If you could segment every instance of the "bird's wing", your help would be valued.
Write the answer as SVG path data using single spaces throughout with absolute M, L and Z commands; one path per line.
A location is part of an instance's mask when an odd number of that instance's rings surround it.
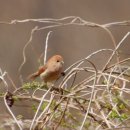
M 38 71 L 28 76 L 28 79 L 30 79 L 34 80 L 36 78 L 42 73 L 46 70 L 47 66 L 45 65 L 41 67 L 40 67 Z
M 40 67 L 39 66 L 38 75 L 38 76 L 42 73 L 47 69 L 47 66 L 45 65 Z

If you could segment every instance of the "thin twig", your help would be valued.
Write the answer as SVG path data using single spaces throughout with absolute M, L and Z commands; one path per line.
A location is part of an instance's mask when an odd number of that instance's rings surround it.
M 41 105 L 42 105 L 45 98 L 48 93 L 50 92 L 51 88 L 51 86 L 43 96 L 38 107 L 33 119 L 30 127 L 30 130 L 32 130 L 36 117 L 41 107 Z
M 23 130 L 15 116 L 8 105 L 6 101 L 6 98 L 5 98 L 8 92 L 6 92 L 4 98 L 4 102 L 6 106 L 6 108 L 7 108 L 9 112 L 12 116 L 18 126 L 20 130 Z
M 49 37 L 52 32 L 53 31 L 49 31 L 47 35 L 45 45 L 44 58 L 44 65 L 46 63 L 47 55 L 48 43 Z

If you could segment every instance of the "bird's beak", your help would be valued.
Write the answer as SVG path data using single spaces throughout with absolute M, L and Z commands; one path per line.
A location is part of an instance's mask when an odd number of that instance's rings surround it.
M 64 64 L 64 61 L 61 61 L 61 64 Z

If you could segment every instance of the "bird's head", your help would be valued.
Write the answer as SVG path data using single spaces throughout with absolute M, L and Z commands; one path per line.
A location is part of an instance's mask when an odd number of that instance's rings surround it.
M 48 61 L 47 64 L 48 66 L 56 68 L 56 69 L 64 67 L 63 66 L 64 62 L 62 56 L 58 55 L 56 55 L 52 56 Z

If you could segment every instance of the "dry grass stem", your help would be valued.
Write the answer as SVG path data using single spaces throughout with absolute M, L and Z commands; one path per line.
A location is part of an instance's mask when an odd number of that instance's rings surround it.
M 125 66 L 130 60 L 130 58 L 127 58 L 120 60 L 119 48 L 125 44 L 126 39 L 130 36 L 130 32 L 127 32 L 120 41 L 119 43 L 115 43 L 115 38 L 113 34 L 109 29 L 115 26 L 130 26 L 130 20 L 109 23 L 103 24 L 99 24 L 87 21 L 79 17 L 73 16 L 70 16 L 59 19 L 45 18 L 39 19 L 35 19 L 13 20 L 9 22 L 0 21 L 0 24 L 7 24 L 11 25 L 19 23 L 23 24 L 26 23 L 35 23 L 36 25 L 44 23 L 48 23 L 47 26 L 36 26 L 30 31 L 30 35 L 29 39 L 25 45 L 22 52 L 23 60 L 18 70 L 20 74 L 22 81 L 22 76 L 21 74 L 23 66 L 26 65 L 27 59 L 26 54 L 26 50 L 29 46 L 33 40 L 35 32 L 63 27 L 70 26 L 81 26 L 93 28 L 100 28 L 107 33 L 113 46 L 113 49 L 106 48 L 97 50 L 93 52 L 87 56 L 77 61 L 71 65 L 66 68 L 65 72 L 66 74 L 64 78 L 55 83 L 49 88 L 45 85 L 40 82 L 35 82 L 23 83 L 23 85 L 19 87 L 16 86 L 7 72 L 2 72 L 2 69 L 0 69 L 0 84 L 4 84 L 6 91 L 7 92 L 1 93 L 0 97 L 4 103 L 8 111 L 11 115 L 14 121 L 17 125 L 20 130 L 23 130 L 27 120 L 29 121 L 28 125 L 28 129 L 33 130 L 41 130 L 45 129 L 52 130 L 60 130 L 64 128 L 67 130 L 71 129 L 76 130 L 90 130 L 91 128 L 97 130 L 105 130 L 129 128 L 130 116 L 130 99 L 128 98 L 130 95 L 130 87 L 129 89 L 130 81 L 130 66 Z M 35 106 L 29 105 L 33 112 L 33 119 L 18 120 L 17 117 L 12 110 L 10 106 L 16 106 L 15 102 L 25 101 L 25 99 L 37 104 Z M 100 70 L 95 63 L 92 63 L 93 59 L 104 53 L 110 55 L 108 59 L 104 58 L 105 63 Z M 46 62 L 50 35 L 53 31 L 48 31 L 46 38 L 45 45 L 45 50 L 41 55 L 39 59 L 44 55 L 44 65 Z M 9 89 L 9 85 L 8 80 L 11 84 L 14 89 Z M 10 130 L 15 130 L 15 128 L 10 126 Z M 37 93 L 42 93 L 42 97 Z M 5 127 L 2 124 L 0 127 L 1 128 Z M 12 90 L 8 96 L 9 90 Z M 111 63 L 112 60 L 115 63 Z M 79 76 L 82 77 L 80 80 Z

